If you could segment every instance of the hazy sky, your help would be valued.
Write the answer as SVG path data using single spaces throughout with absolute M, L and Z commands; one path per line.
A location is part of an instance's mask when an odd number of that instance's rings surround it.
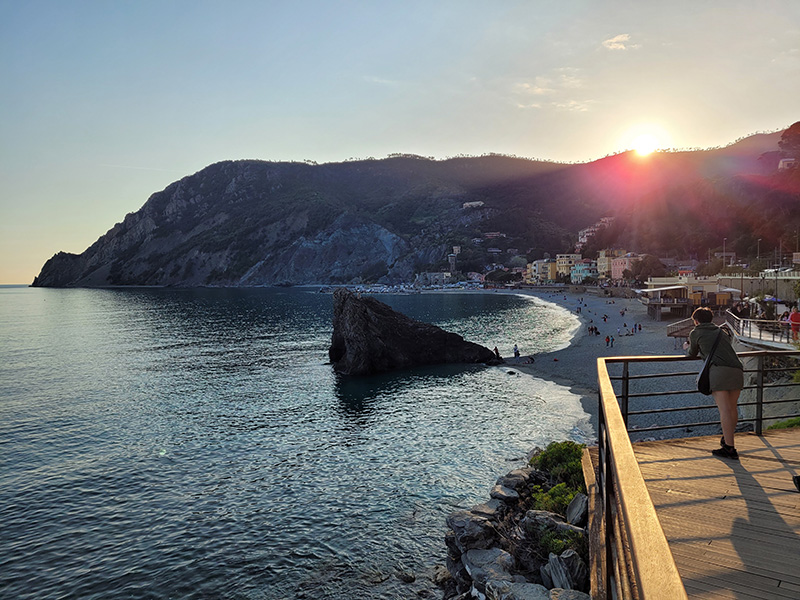
M 230 0 L 208 1 L 158 0 L 0 0 L 0 283 L 30 283 L 45 261 L 59 250 L 80 253 L 128 213 L 138 210 L 152 193 L 212 163 L 228 159 L 339 161 L 401 152 L 436 157 L 494 152 L 565 161 L 587 161 L 630 147 L 638 133 L 653 134 L 662 148 L 721 146 L 753 132 L 781 129 L 800 119 L 800 0 L 625 1 L 621 0 L 397 0 Z

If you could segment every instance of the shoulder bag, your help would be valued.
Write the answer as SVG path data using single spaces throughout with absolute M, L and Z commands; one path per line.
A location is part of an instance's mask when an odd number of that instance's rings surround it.
M 702 368 L 697 377 L 697 387 L 699 392 L 704 395 L 710 395 L 712 392 L 710 382 L 710 371 L 712 358 L 719 343 L 722 331 L 720 330 L 710 352 L 706 358 Z

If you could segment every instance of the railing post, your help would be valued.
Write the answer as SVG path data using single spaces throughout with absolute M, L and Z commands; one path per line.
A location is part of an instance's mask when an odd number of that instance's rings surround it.
M 602 512 L 601 521 L 604 543 L 603 553 L 605 554 L 604 558 L 603 581 L 601 586 L 606 595 L 605 598 L 609 599 L 613 597 L 613 568 L 612 539 L 612 530 L 613 524 L 610 519 L 611 515 L 611 483 L 610 479 L 611 461 L 608 445 L 607 426 L 602 398 L 602 392 L 599 390 L 598 397 L 599 403 L 598 420 L 599 483 L 600 487 Z
M 621 397 L 621 410 L 624 423 L 627 431 L 628 427 L 629 393 L 629 362 L 625 361 L 623 364 Z
M 611 475 L 613 467 L 607 437 L 608 431 L 606 427 L 604 432 L 606 436 L 604 468 L 605 473 L 604 478 L 604 500 L 603 520 L 605 531 L 605 587 L 608 598 L 613 598 L 617 595 L 614 592 L 616 586 L 615 566 L 614 553 L 614 528 L 615 524 L 612 506 L 613 499 L 612 494 L 613 479 Z
M 755 432 L 758 436 L 762 436 L 763 426 L 763 397 L 764 375 L 764 354 L 758 356 L 757 385 L 757 396 Z

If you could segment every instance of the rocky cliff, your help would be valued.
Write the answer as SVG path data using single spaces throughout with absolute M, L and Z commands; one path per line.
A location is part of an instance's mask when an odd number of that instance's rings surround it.
M 422 365 L 454 363 L 481 363 L 496 364 L 500 362 L 488 348 L 466 341 L 459 335 L 445 331 L 436 326 L 413 320 L 372 297 L 361 297 L 341 287 L 333 293 L 333 334 L 329 354 L 331 362 L 337 372 L 348 375 L 365 375 Z
M 105 286 L 109 285 L 240 286 L 315 283 L 401 282 L 411 280 L 415 271 L 445 263 L 452 244 L 476 234 L 502 212 L 502 201 L 487 202 L 485 207 L 465 211 L 463 202 L 487 198 L 484 187 L 554 169 L 553 165 L 509 158 L 457 159 L 444 163 L 412 157 L 396 157 L 391 159 L 324 165 L 254 161 L 232 161 L 215 164 L 152 195 L 140 210 L 128 215 L 80 255 L 58 253 L 45 264 L 33 286 Z M 569 232 L 547 220 L 532 223 L 528 235 L 547 247 L 568 244 Z

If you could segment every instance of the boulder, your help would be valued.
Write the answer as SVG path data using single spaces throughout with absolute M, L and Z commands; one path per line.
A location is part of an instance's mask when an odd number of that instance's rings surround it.
M 496 483 L 498 485 L 516 490 L 518 490 L 527 483 L 533 470 L 532 468 L 524 468 L 520 469 L 516 469 L 510 472 L 506 475 L 499 478 Z
M 567 522 L 578 527 L 585 527 L 588 520 L 588 497 L 584 494 L 578 492 L 569 505 L 566 512 L 566 518 Z
M 452 530 L 447 530 L 445 534 L 445 543 L 449 556 L 456 560 L 460 559 L 462 552 L 462 550 L 457 546 L 455 534 Z
M 514 567 L 514 559 L 510 554 L 499 548 L 491 548 L 486 550 L 480 549 L 469 550 L 462 558 L 463 563 L 473 582 L 475 589 L 480 593 L 485 594 L 487 582 L 491 580 L 502 580 L 509 581 L 513 579 L 511 571 Z
M 541 577 L 547 588 L 555 588 L 574 589 L 575 585 L 571 578 L 568 568 L 562 559 L 554 553 L 550 553 L 548 562 L 541 567 Z
M 472 582 L 471 578 L 460 558 L 457 559 L 447 556 L 446 561 L 446 568 L 450 576 L 453 590 L 457 593 L 463 593 L 471 588 Z
M 453 363 L 474 363 L 499 364 L 498 360 L 492 351 L 481 345 L 466 341 L 459 335 L 445 331 L 438 327 L 411 319 L 372 297 L 361 297 L 341 287 L 333 293 L 333 334 L 329 353 L 330 361 L 337 372 L 348 375 L 365 375 L 422 365 Z
M 469 512 L 493 521 L 496 521 L 502 518 L 506 510 L 506 504 L 499 499 L 493 498 L 485 503 L 477 505 L 472 507 Z
M 462 553 L 472 549 L 484 549 L 490 547 L 494 541 L 496 536 L 495 528 L 489 520 L 483 517 L 467 511 L 458 511 L 449 515 L 446 520 L 447 524 L 452 530 L 454 534 L 456 546 Z
M 550 589 L 550 600 L 593 600 L 589 594 L 576 590 L 569 590 L 558 588 Z
M 519 493 L 513 489 L 500 485 L 495 485 L 493 489 L 490 492 L 490 497 L 508 503 L 518 502 L 519 498 Z
M 566 567 L 571 579 L 573 583 L 573 588 L 579 590 L 589 590 L 589 574 L 588 567 L 578 553 L 571 549 L 561 552 L 560 558 L 562 562 Z
M 555 513 L 541 510 L 528 510 L 524 518 L 520 521 L 520 525 L 525 532 L 534 533 L 544 528 L 553 531 L 569 531 L 582 534 L 585 534 L 585 530 L 570 524 L 565 521 L 563 517 Z
M 539 584 L 518 582 L 492 580 L 486 583 L 486 596 L 487 600 L 550 600 L 550 595 L 548 589 Z

